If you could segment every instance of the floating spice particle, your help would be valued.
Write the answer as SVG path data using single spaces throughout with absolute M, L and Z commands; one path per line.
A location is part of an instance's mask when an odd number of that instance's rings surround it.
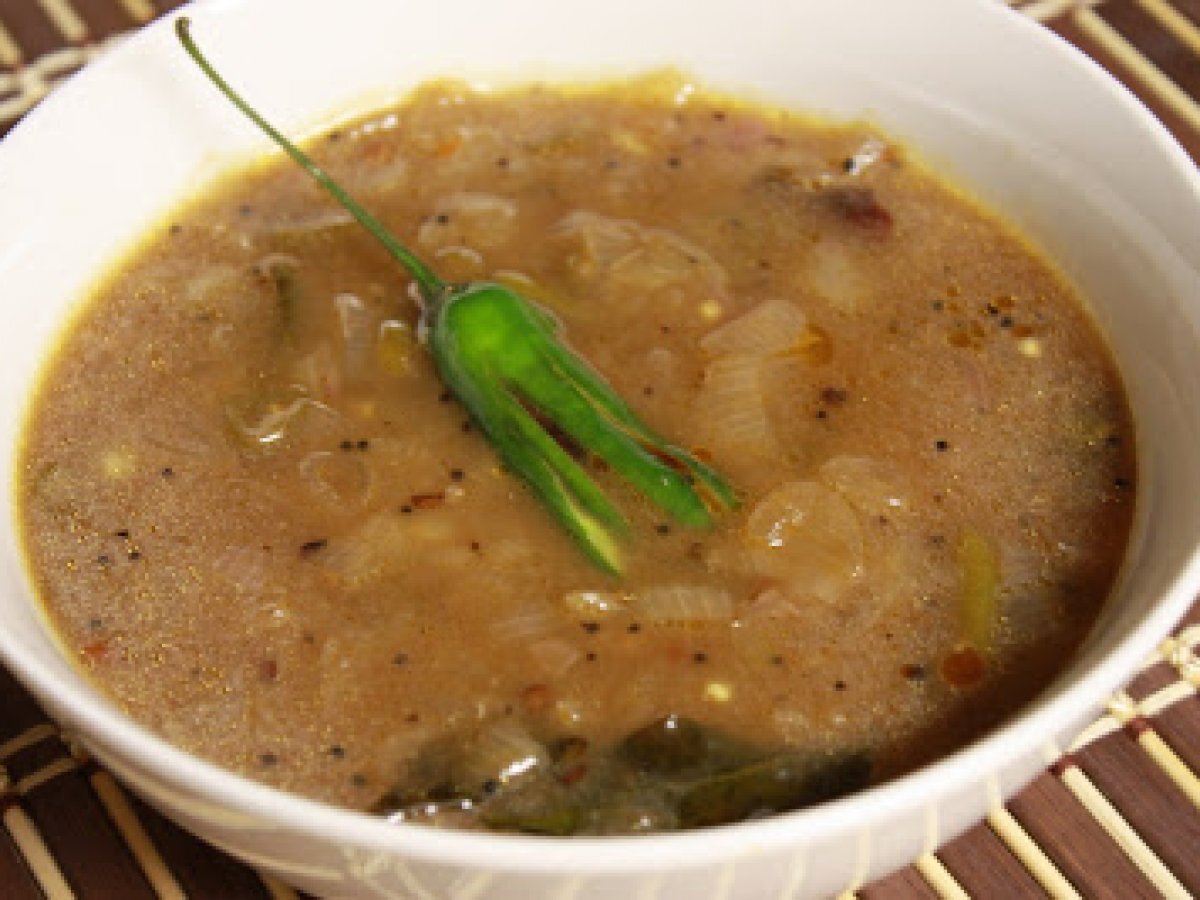
M 162 477 L 167 478 L 172 478 L 175 474 L 173 468 L 168 466 L 163 468 L 161 472 Z
M 1122 442 L 1121 437 L 1116 434 L 1110 434 L 1105 438 L 1105 442 L 1108 447 L 1115 448 L 1120 446 Z
M 183 230 L 183 226 L 177 223 L 174 223 L 169 226 L 168 230 L 168 234 L 173 237 L 177 236 L 181 234 Z
M 135 548 L 129 550 L 127 555 L 129 560 L 133 561 L 137 561 L 141 559 L 142 555 L 141 551 Z
M 509 167 L 510 163 L 509 159 L 506 157 L 501 157 L 496 160 L 496 164 L 498 168 L 506 169 Z
M 413 513 L 413 506 L 406 504 L 400 507 L 399 510 L 401 513 L 406 515 Z
M 440 492 L 434 493 L 416 494 L 411 497 L 410 501 L 412 508 L 419 510 L 429 510 L 439 508 L 444 505 L 445 499 L 445 494 Z
M 1015 325 L 1015 320 L 1010 316 L 1002 316 L 999 320 L 1000 327 L 1005 328 L 1011 328 Z
M 669 524 L 665 523 L 658 523 L 655 527 L 656 532 L 661 535 L 665 535 L 669 534 L 671 530 Z
M 580 623 L 583 630 L 589 634 L 593 634 L 599 631 L 600 626 L 598 622 L 589 621 Z
M 112 563 L 112 559 L 110 555 L 106 553 L 102 553 L 98 555 L 96 562 L 101 566 L 106 567 Z
M 410 712 L 405 717 L 405 721 L 411 724 L 419 723 L 420 717 L 419 713 L 415 712 Z
M 1131 487 L 1132 483 L 1130 479 L 1123 477 L 1118 477 L 1114 479 L 1113 486 L 1119 490 L 1125 490 Z
M 276 660 L 272 659 L 265 659 L 259 661 L 256 668 L 257 676 L 260 681 L 265 682 L 273 682 L 277 680 L 278 676 L 278 664 Z
M 440 393 L 438 398 L 441 403 L 450 402 L 453 398 L 451 392 L 448 390 L 444 390 Z
M 452 481 L 461 482 L 465 477 L 465 472 L 459 468 L 455 468 L 450 470 L 449 474 Z
M 364 787 L 369 783 L 366 775 L 360 772 L 352 773 L 350 780 L 353 786 L 358 787 Z
M 833 405 L 839 405 L 845 402 L 848 398 L 848 393 L 846 389 L 833 386 L 827 386 L 821 390 L 821 400 L 826 403 Z
M 339 445 L 340 449 L 344 451 L 350 451 L 354 449 L 354 443 L 350 440 L 346 439 L 341 441 Z
M 902 666 L 901 671 L 904 678 L 910 681 L 917 681 L 924 680 L 927 676 L 927 671 L 926 667 L 920 664 L 909 663 Z
M 1028 358 L 1039 358 L 1042 354 L 1042 347 L 1041 343 L 1038 339 L 1031 337 L 1020 338 L 1017 344 L 1017 349 L 1020 354 Z
M 949 442 L 943 439 L 940 439 L 935 442 L 935 449 L 939 452 L 946 452 L 949 448 Z
M 500 785 L 497 780 L 488 778 L 481 785 L 482 790 L 485 795 L 490 795 L 496 793 L 499 789 Z
M 301 545 L 300 551 L 300 555 L 305 557 L 313 555 L 324 549 L 328 543 L 327 539 L 321 538 L 308 541 Z
M 981 681 L 985 673 L 985 662 L 982 656 L 973 646 L 965 645 L 954 649 L 942 662 L 941 671 L 942 676 L 947 683 L 955 687 L 963 688 L 972 686 Z
M 356 443 L 356 449 L 360 451 L 364 451 L 368 450 L 370 445 L 369 440 L 365 439 L 359 439 Z
M 643 395 L 648 397 L 654 395 L 654 390 L 653 386 L 648 385 L 643 387 L 642 391 Z
M 696 651 L 692 657 L 693 661 L 698 664 L 702 664 L 708 662 L 708 655 L 703 651 Z
M 734 692 L 733 686 L 725 682 L 711 682 L 706 685 L 704 694 L 706 699 L 715 702 L 728 702 L 733 698 Z
M 480 553 L 482 548 L 480 542 L 474 540 L 469 543 L 470 550 L 476 553 Z
M 520 695 L 520 700 L 523 707 L 530 712 L 536 713 L 541 712 L 549 708 L 553 700 L 553 691 L 549 686 L 543 683 L 531 684 L 523 689 Z
M 847 685 L 845 681 L 838 679 L 840 680 L 835 681 L 833 686 L 835 690 L 840 692 L 847 690 Z
M 331 757 L 337 759 L 341 759 L 345 758 L 346 754 L 345 748 L 340 745 L 335 744 L 330 746 L 327 750 L 327 754 Z
M 682 160 L 678 157 L 670 157 L 667 161 L 668 166 L 676 169 L 680 168 L 682 164 Z
M 590 662 L 594 662 L 597 658 L 597 654 L 593 651 L 589 651 L 585 656 L 586 661 Z
M 784 659 L 782 655 L 776 654 L 770 657 L 770 663 L 775 666 L 780 666 L 784 664 Z
M 264 766 L 275 766 L 279 761 L 279 757 L 274 752 L 265 752 L 259 755 L 259 763 Z
M 633 634 L 639 633 L 641 630 L 641 625 L 635 622 L 629 624 L 626 629 L 628 633 Z
M 127 529 L 121 529 L 114 532 L 115 536 L 124 539 L 128 539 L 130 536 L 130 531 Z
M 435 220 L 437 224 L 443 225 L 448 224 L 450 220 L 450 216 L 444 213 L 440 213 L 435 216 Z
M 827 411 L 823 409 L 818 409 L 815 414 L 815 417 L 822 420 L 827 418 Z
M 407 653 L 399 652 L 392 657 L 392 663 L 398 666 L 402 666 L 409 661 L 409 657 Z

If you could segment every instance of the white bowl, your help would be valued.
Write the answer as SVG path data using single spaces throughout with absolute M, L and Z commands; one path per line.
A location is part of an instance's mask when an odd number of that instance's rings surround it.
M 1128 381 L 1140 445 L 1140 504 L 1132 549 L 1117 592 L 1083 650 L 1039 701 L 986 739 L 908 777 L 825 806 L 744 824 L 683 834 L 607 839 L 552 839 L 460 833 L 401 826 L 299 799 L 244 780 L 174 749 L 127 719 L 78 674 L 51 637 L 29 587 L 11 521 L 0 536 L 0 652 L 20 679 L 124 781 L 186 827 L 246 861 L 319 895 L 427 898 L 737 898 L 827 896 L 883 875 L 960 832 L 1036 775 L 1183 614 L 1200 586 L 1200 240 L 1200 176 L 1170 137 L 1132 97 L 1082 56 L 993 0 L 674 0 L 571 3 L 560 0 L 340 0 L 223 0 L 191 8 L 198 40 L 253 101 L 292 134 L 386 100 L 431 75 L 519 81 L 540 76 L 581 80 L 676 63 L 705 83 L 843 117 L 870 116 L 1018 223 L 1060 263 L 1089 298 Z M 6 337 L 0 380 L 4 490 L 12 497 L 15 438 L 38 367 L 77 301 L 144 229 L 221 168 L 267 146 L 208 86 L 178 48 L 168 24 L 159 23 L 125 43 L 53 95 L 0 145 L 0 333 Z

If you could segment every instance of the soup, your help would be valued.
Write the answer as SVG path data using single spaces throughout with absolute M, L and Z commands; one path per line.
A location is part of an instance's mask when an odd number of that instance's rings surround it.
M 977 737 L 1038 693 L 1087 631 L 1119 571 L 1135 498 L 1131 415 L 1111 360 L 1073 288 L 1021 237 L 868 124 L 836 125 L 703 93 L 673 74 L 598 89 L 535 87 L 489 94 L 435 82 L 398 107 L 319 136 L 310 152 L 447 280 L 488 279 L 510 286 L 554 315 L 568 341 L 656 431 L 715 466 L 736 488 L 740 502 L 707 530 L 678 526 L 563 437 L 631 522 L 621 577 L 597 568 L 507 471 L 437 376 L 419 335 L 416 293 L 393 261 L 295 166 L 274 159 L 230 177 L 178 211 L 105 279 L 63 337 L 36 397 L 23 446 L 21 512 L 30 568 L 65 646 L 130 715 L 178 745 L 248 776 L 314 798 L 415 822 L 551 834 L 623 833 L 710 825 L 807 805 L 901 773 Z

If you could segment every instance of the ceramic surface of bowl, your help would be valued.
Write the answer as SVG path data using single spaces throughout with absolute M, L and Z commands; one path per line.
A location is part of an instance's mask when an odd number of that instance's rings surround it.
M 962 830 L 1036 774 L 1186 610 L 1200 585 L 1196 547 L 1200 531 L 1200 269 L 1200 178 L 1182 151 L 1131 97 L 1079 54 L 990 0 L 767 0 L 750 9 L 735 1 L 574 4 L 541 0 L 444 0 L 436 4 L 363 0 L 225 0 L 193 6 L 194 32 L 226 74 L 293 135 L 387 102 L 428 77 L 448 75 L 494 83 L 538 79 L 591 80 L 675 64 L 707 85 L 841 118 L 872 118 L 1017 223 L 1050 253 L 1087 296 L 1124 372 L 1137 420 L 1142 490 L 1133 546 L 1118 591 L 1080 654 L 1037 703 L 990 737 L 906 778 L 823 807 L 719 829 L 637 838 L 551 840 L 394 826 L 255 785 L 175 750 L 121 715 L 63 658 L 32 596 L 11 520 L 0 535 L 0 651 L 15 673 L 104 763 L 162 810 L 220 847 L 321 896 L 506 899 L 634 897 L 743 898 L 826 896 L 900 866 Z M 266 148 L 260 136 L 213 93 L 179 51 L 167 22 L 131 39 L 55 94 L 0 145 L 0 331 L 8 337 L 0 372 L 1 449 L 6 497 L 13 497 L 15 440 L 38 368 L 77 301 L 147 228 L 220 170 Z

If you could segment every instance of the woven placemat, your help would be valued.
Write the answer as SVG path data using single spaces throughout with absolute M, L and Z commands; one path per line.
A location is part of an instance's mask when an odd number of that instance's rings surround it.
M 1200 610 L 1199 603 L 1126 688 L 1110 700 L 1107 714 L 1092 724 L 1036 782 L 970 832 L 887 879 L 846 894 L 838 900 L 921 900 L 925 898 L 1190 898 L 1200 891 Z M 285 900 L 303 895 L 247 868 L 190 836 L 133 797 L 54 725 L 7 672 L 0 667 L 0 900 L 190 898 L 194 900 Z M 1159 116 L 1196 160 L 1200 158 L 1200 0 L 1010 0 L 1010 4 L 1067 38 L 1116 74 Z M 136 27 L 178 6 L 178 0 L 0 0 L 0 136 L 62 79 Z

